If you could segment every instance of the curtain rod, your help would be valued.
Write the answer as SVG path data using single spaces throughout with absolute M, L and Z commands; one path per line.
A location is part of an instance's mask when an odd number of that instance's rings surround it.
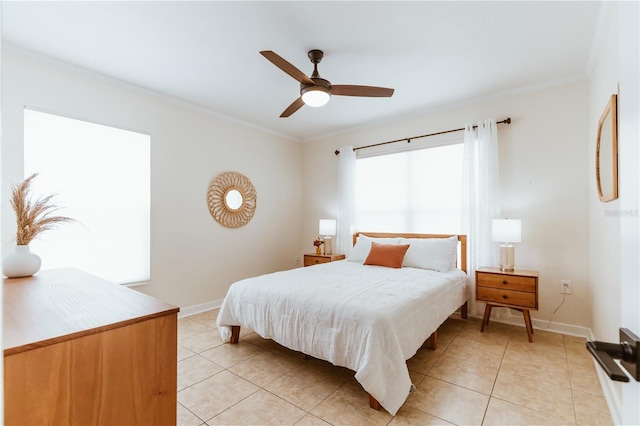
M 465 128 L 457 128 L 459 129 L 454 129 L 437 132 L 423 135 L 405 138 L 389 141 L 374 144 L 358 147 L 353 148 L 353 151 L 357 151 L 357 150 L 379 146 L 398 142 L 407 141 L 407 143 L 411 143 L 411 140 L 421 138 L 439 135 L 443 134 L 456 132 L 465 130 Z M 509 117 L 501 121 L 496 122 L 496 124 L 511 124 L 511 119 Z M 334 155 L 339 155 L 341 151 L 336 150 Z M 477 125 L 473 125 L 473 129 L 477 128 Z

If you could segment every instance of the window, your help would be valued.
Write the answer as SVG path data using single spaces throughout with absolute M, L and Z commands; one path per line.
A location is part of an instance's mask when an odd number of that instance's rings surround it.
M 447 145 L 358 159 L 356 165 L 356 201 L 355 212 L 357 229 L 362 231 L 381 232 L 450 233 L 459 233 L 461 228 L 461 209 L 463 165 L 463 143 L 456 143 Z
M 41 256 L 43 269 L 67 267 L 74 267 L 111 281 L 123 284 L 150 280 L 150 136 L 143 134 L 77 120 L 32 110 L 24 109 L 24 147 L 25 177 L 38 172 L 33 185 L 33 194 L 56 194 L 55 203 L 64 208 L 57 213 L 77 219 L 78 224 L 63 224 L 60 229 L 48 232 L 30 244 L 31 250 Z

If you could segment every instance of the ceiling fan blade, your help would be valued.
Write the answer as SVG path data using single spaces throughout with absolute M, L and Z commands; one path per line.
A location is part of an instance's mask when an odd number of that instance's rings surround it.
M 301 83 L 306 84 L 314 84 L 313 80 L 312 80 L 306 75 L 301 71 L 289 62 L 274 52 L 272 51 L 261 51 L 260 53 L 267 59 L 279 68 L 292 77 Z
M 332 85 L 331 90 L 331 95 L 344 96 L 376 97 L 390 97 L 394 94 L 394 89 L 381 87 L 370 86 L 348 85 Z
M 303 102 L 302 97 L 298 97 L 297 99 L 284 110 L 280 116 L 280 118 L 284 118 L 288 117 L 294 113 L 304 105 L 304 100 Z

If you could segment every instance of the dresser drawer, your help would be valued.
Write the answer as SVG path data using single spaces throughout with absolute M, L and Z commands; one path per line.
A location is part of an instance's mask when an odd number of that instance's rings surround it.
M 516 291 L 498 288 L 484 287 L 476 287 L 477 295 L 476 299 L 479 301 L 506 305 L 510 305 L 517 307 L 537 309 L 536 302 L 536 293 L 530 292 Z
M 476 286 L 479 287 L 488 287 L 492 288 L 514 290 L 534 293 L 536 290 L 536 278 L 534 277 L 517 276 L 513 275 L 505 276 L 507 275 L 478 272 Z

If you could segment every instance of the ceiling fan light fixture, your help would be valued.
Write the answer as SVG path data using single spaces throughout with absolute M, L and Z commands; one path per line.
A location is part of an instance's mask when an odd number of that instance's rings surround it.
M 330 91 L 328 88 L 321 86 L 313 86 L 302 89 L 301 94 L 302 99 L 305 104 L 312 107 L 319 107 L 323 106 L 329 102 L 330 98 Z

